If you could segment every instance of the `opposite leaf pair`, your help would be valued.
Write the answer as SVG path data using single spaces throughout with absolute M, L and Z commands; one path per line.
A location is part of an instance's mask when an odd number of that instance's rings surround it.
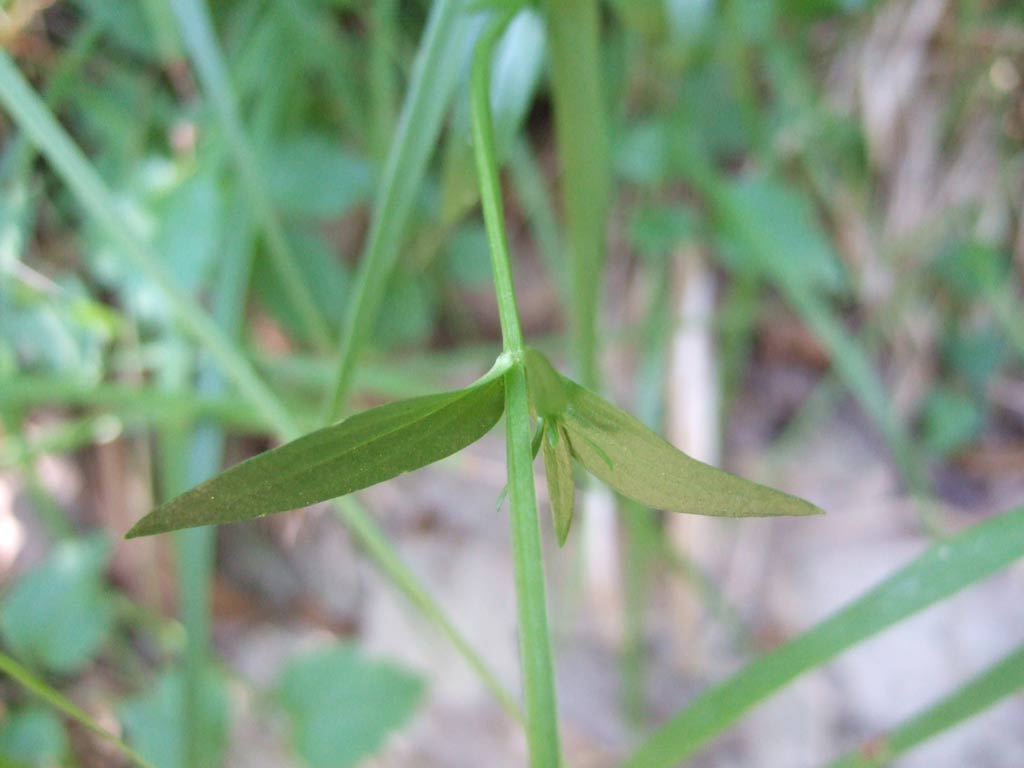
M 150 512 L 127 533 L 128 538 L 205 525 L 239 521 L 299 508 L 357 491 L 447 457 L 479 439 L 495 425 L 504 411 L 504 374 L 510 364 L 507 360 L 468 388 L 396 402 L 367 410 L 241 463 Z M 621 410 L 555 372 L 541 353 L 529 350 L 526 361 L 532 405 L 539 419 L 550 495 L 560 544 L 568 535 L 574 500 L 573 459 L 621 494 L 656 509 L 720 516 L 803 515 L 821 512 L 806 501 L 741 479 L 689 458 Z
M 821 514 L 822 510 L 800 498 L 745 480 L 687 456 L 634 418 L 589 390 L 558 374 L 541 354 L 532 349 L 527 352 L 527 367 L 532 401 L 543 427 L 542 446 L 555 528 L 560 545 L 565 543 L 574 510 L 573 459 L 618 493 L 651 508 L 681 513 L 733 517 Z

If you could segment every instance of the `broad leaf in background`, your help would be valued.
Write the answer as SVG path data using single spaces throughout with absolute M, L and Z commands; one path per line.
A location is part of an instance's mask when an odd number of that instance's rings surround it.
M 68 750 L 67 737 L 59 718 L 50 710 L 37 706 L 8 713 L 6 717 L 0 724 L 0 765 L 32 766 L 41 768 L 63 764 Z
M 726 204 L 722 208 L 728 227 L 742 243 L 742 253 L 751 258 L 750 267 L 767 277 L 780 274 L 807 287 L 830 292 L 840 292 L 846 285 L 846 276 L 809 200 L 800 190 L 781 181 L 766 176 L 750 175 L 731 183 L 725 188 Z M 746 247 L 755 242 L 758 247 Z
M 159 768 L 189 768 L 186 759 L 186 723 L 184 717 L 184 680 L 181 672 L 175 669 L 163 672 L 151 690 L 125 700 L 119 708 L 120 719 L 125 729 L 128 743 L 142 756 Z M 206 765 L 213 766 L 221 765 L 228 737 L 228 704 L 224 683 L 219 673 L 210 667 L 203 677 L 199 700 L 201 713 L 193 721 L 201 724 L 198 739 Z
M 573 454 L 587 470 L 618 492 L 653 509 L 692 514 L 732 517 L 821 514 L 822 510 L 802 499 L 735 476 L 687 456 L 627 413 L 610 404 L 589 390 L 563 378 L 569 402 L 561 422 L 568 437 Z
M 291 215 L 314 218 L 333 218 L 343 216 L 355 206 L 370 200 L 373 183 L 371 168 L 366 161 L 327 137 L 307 135 L 287 141 L 268 152 L 265 166 L 270 195 L 275 204 L 283 211 Z
M 11 652 L 27 665 L 62 674 L 73 673 L 91 661 L 106 641 L 114 622 L 114 602 L 102 578 L 111 553 L 110 541 L 98 535 L 82 540 L 63 542 L 40 564 L 23 575 L 7 593 L 0 605 L 0 633 Z
M 339 324 L 349 297 L 351 276 L 346 266 L 338 256 L 336 247 L 322 234 L 307 228 L 291 226 L 287 233 L 291 247 L 296 256 L 296 266 L 307 284 L 319 310 L 332 325 Z M 301 319 L 286 295 L 281 289 L 280 281 L 270 258 L 264 254 L 255 261 L 252 278 L 254 291 L 260 302 L 293 337 L 309 340 Z
M 247 460 L 152 511 L 127 533 L 128 538 L 197 526 L 233 522 L 294 509 L 351 493 L 442 459 L 476 441 L 494 426 L 504 409 L 504 379 L 499 376 L 461 390 L 405 400 L 374 408 Z
M 922 417 L 922 440 L 926 448 L 935 455 L 946 457 L 955 453 L 976 438 L 985 426 L 985 407 L 983 401 L 952 388 L 939 386 L 931 393 L 925 405 Z
M 426 345 L 437 324 L 436 320 L 439 309 L 438 298 L 434 284 L 422 274 L 413 274 L 400 268 L 395 270 L 387 293 L 382 297 L 379 311 L 373 331 L 374 342 L 381 348 L 406 347 Z
M 389 734 L 408 720 L 422 697 L 423 683 L 418 677 L 395 665 L 364 660 L 351 647 L 339 646 L 311 653 L 292 660 L 284 671 L 279 684 L 279 698 L 291 721 L 293 743 L 298 753 L 312 768 L 340 768 L 351 765 L 376 752 Z

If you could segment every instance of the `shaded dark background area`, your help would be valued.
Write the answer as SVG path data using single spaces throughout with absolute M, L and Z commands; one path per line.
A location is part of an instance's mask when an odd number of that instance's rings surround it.
M 596 483 L 583 487 L 569 544 L 556 547 L 537 464 L 566 764 L 614 766 L 653 728 L 707 687 L 851 601 L 939 540 L 1022 503 L 1024 484 L 1024 11 L 1017 1 L 871 0 L 623 0 L 601 3 L 601 82 L 610 142 L 611 199 L 597 328 L 602 392 L 692 456 L 809 499 L 829 512 L 824 518 L 737 521 L 663 515 L 622 505 Z M 7 109 L 0 111 L 0 648 L 160 766 L 519 766 L 527 761 L 522 732 L 442 636 L 371 563 L 328 505 L 217 529 L 216 535 L 121 539 L 152 506 L 224 467 L 277 444 L 271 418 L 225 383 L 161 286 L 138 266 Z M 431 4 L 329 0 L 209 2 L 213 37 L 227 67 L 220 91 L 197 75 L 197 30 L 161 0 L 5 0 L 0 6 L 0 43 L 108 188 L 117 217 L 167 269 L 177 287 L 228 328 L 236 353 L 252 364 L 303 430 L 316 427 L 334 376 L 337 344 Z M 358 364 L 350 410 L 466 384 L 487 370 L 502 346 L 469 135 L 468 64 L 488 3 L 467 8 L 465 46 L 451 49 L 453 92 L 422 184 L 400 174 L 412 201 L 409 224 L 396 234 L 397 262 Z M 694 766 L 818 767 L 884 733 L 1024 643 L 1023 572 L 1018 564 L 811 671 L 757 708 L 695 759 Z M 495 508 L 505 482 L 504 442 L 498 430 L 454 457 L 359 494 L 405 562 L 509 689 L 519 690 L 515 602 L 507 510 Z M 543 13 L 528 7 L 513 22 L 495 60 L 493 95 L 518 296 L 526 337 L 571 374 L 573 299 Z M 109 745 L 0 676 L 0 766 L 111 766 L 124 759 Z M 1017 694 L 899 758 L 899 766 L 1024 766 L 1024 703 Z

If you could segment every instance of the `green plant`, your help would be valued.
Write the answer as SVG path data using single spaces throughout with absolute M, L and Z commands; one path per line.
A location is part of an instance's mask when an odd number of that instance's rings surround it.
M 490 104 L 490 63 L 494 47 L 510 17 L 494 21 L 477 45 L 472 71 L 471 109 L 477 166 L 503 338 L 503 351 L 490 372 L 466 389 L 384 405 L 356 415 L 242 463 L 151 512 L 126 534 L 135 537 L 202 525 L 226 523 L 293 509 L 353 492 L 448 456 L 483 436 L 505 412 L 509 492 L 518 597 L 526 723 L 532 765 L 557 766 L 560 752 L 532 458 L 542 444 L 551 479 L 553 511 L 560 544 L 565 542 L 572 516 L 573 497 L 572 458 L 623 495 L 652 506 L 679 512 L 727 516 L 805 515 L 821 512 L 808 502 L 733 476 L 685 456 L 620 409 L 581 386 L 557 374 L 542 354 L 524 345 L 513 285 L 511 261 L 506 238 Z M 531 410 L 540 422 L 531 440 Z
M 765 370 L 801 380 L 811 395 L 773 412 L 756 452 L 770 473 L 836 418 L 857 430 L 859 417 L 840 405 L 851 395 L 885 442 L 916 503 L 950 489 L 986 452 L 1019 442 L 1020 282 L 1012 268 L 1019 190 L 994 182 L 983 204 L 948 207 L 897 239 L 887 215 L 902 200 L 900 162 L 879 164 L 867 108 L 836 111 L 820 76 L 837 50 L 876 32 L 866 2 L 437 1 L 425 4 L 234 0 L 68 0 L 22 28 L 21 11 L 39 4 L 15 0 L 0 15 L 0 100 L 10 121 L 0 124 L 0 483 L 13 469 L 52 543 L 50 557 L 14 577 L 0 599 L 0 670 L 29 695 L 1 680 L 0 764 L 48 765 L 70 760 L 64 716 L 161 768 L 202 768 L 223 758 L 231 709 L 210 642 L 216 524 L 324 501 L 409 604 L 444 636 L 512 720 L 525 724 L 534 765 L 561 762 L 534 464 L 544 462 L 560 574 L 615 572 L 591 551 L 586 529 L 569 541 L 580 479 L 619 491 L 625 606 L 622 700 L 639 746 L 626 765 L 672 765 L 688 759 L 791 680 L 1021 556 L 1019 509 L 946 540 L 960 513 L 942 504 L 932 550 L 822 623 L 766 651 L 761 613 L 664 535 L 662 510 L 726 515 L 813 513 L 811 505 L 691 461 L 662 440 L 677 368 L 666 364 L 687 321 L 675 305 L 679 262 L 697 253 L 720 290 L 707 333 L 721 372 L 722 436 L 747 435 Z M 524 704 L 520 707 L 352 493 L 452 454 L 491 431 L 504 418 Z M 313 766 L 365 758 L 424 701 L 422 680 L 387 662 L 368 662 L 347 642 L 291 658 L 265 702 L 256 681 L 232 680 L 288 721 L 294 756 Z M 989 26 L 1019 27 L 1020 11 L 968 3 L 921 54 L 930 62 L 954 54 L 928 81 L 956 81 L 936 133 L 952 158 L 980 114 L 1003 140 L 984 135 L 1006 170 L 1019 165 L 1018 48 Z M 142 457 L 134 477 L 157 506 L 130 535 L 175 531 L 176 591 L 148 568 L 144 585 L 105 575 L 111 547 L 88 529 L 120 524 L 73 509 L 46 484 L 50 453 L 90 474 L 89 456 L 113 440 Z M 665 671 L 648 648 L 662 625 L 647 621 L 667 579 L 692 586 L 744 668 L 699 696 L 650 735 L 647 676 Z M 885 763 L 1020 689 L 1018 650 L 838 761 L 839 767 Z M 125 746 L 41 678 L 75 696 L 100 679 L 124 730 Z M 558 582 L 550 625 L 559 638 L 589 627 L 589 595 Z M 221 473 L 227 440 L 247 451 L 249 435 L 281 445 Z M 778 318 L 801 335 L 796 363 L 771 350 Z M 180 594 L 176 621 L 145 609 L 154 587 Z M 631 416 L 602 398 L 607 384 L 632 381 Z M 488 315 L 489 246 L 503 350 Z M 466 387 L 431 395 L 488 367 L 492 369 Z M 769 534 L 784 542 L 802 526 L 782 524 Z M 363 401 L 389 404 L 349 415 L 349 403 Z M 873 86 L 866 78 L 855 90 L 870 105 Z M 906 378 L 904 358 L 918 358 L 917 378 Z M 472 467 L 455 458 L 438 475 Z M 539 350 L 567 365 L 566 379 Z

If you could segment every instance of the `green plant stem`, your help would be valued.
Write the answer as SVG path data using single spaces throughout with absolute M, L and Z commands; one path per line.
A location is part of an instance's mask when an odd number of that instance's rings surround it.
M 182 700 L 182 721 L 185 725 L 185 767 L 204 768 L 202 732 L 202 696 L 210 658 L 210 596 L 215 564 L 216 528 L 208 526 L 175 533 L 179 609 L 186 636 L 183 664 L 184 688 Z M 223 255 L 214 291 L 214 319 L 229 337 L 236 339 L 242 332 L 252 259 L 251 229 L 248 211 L 239 207 L 232 216 L 223 248 Z M 225 445 L 225 433 L 220 425 L 201 423 L 191 430 L 166 429 L 164 467 L 169 470 L 165 476 L 165 500 L 207 480 L 222 464 Z M 197 388 L 201 394 L 223 395 L 225 384 L 217 368 L 200 354 Z M 178 379 L 179 386 L 187 380 L 186 370 Z
M 981 712 L 1024 687 L 1024 646 L 1017 649 L 946 697 L 879 738 L 866 743 L 856 752 L 852 752 L 829 764 L 828 768 L 878 768 L 891 763 L 904 753 Z
M 326 404 L 324 422 L 333 423 L 341 414 L 354 377 L 356 363 L 367 340 L 371 336 L 388 281 L 392 275 L 416 195 L 419 189 L 464 59 L 461 54 L 469 39 L 470 24 L 459 0 L 437 0 L 432 7 L 413 69 L 409 88 L 377 191 L 370 228 L 340 331 L 338 364 L 333 387 Z
M 83 710 L 59 692 L 45 683 L 7 654 L 0 652 L 0 671 L 6 674 L 30 693 L 40 699 L 53 708 L 81 725 L 109 743 L 135 764 L 144 768 L 156 768 L 116 736 L 101 726 Z
M 282 289 L 295 310 L 308 336 L 317 347 L 326 348 L 330 345 L 331 333 L 301 272 L 282 225 L 272 203 L 254 151 L 246 134 L 220 49 L 214 34 L 208 10 L 203 0 L 171 0 L 171 5 L 180 26 L 184 45 L 189 54 L 203 87 L 213 104 L 235 159 L 244 189 L 261 223 L 270 256 L 281 280 Z
M 595 0 L 544 0 L 543 4 L 547 24 L 555 123 L 561 178 L 561 194 L 566 218 L 571 286 L 568 302 L 571 308 L 573 348 L 579 380 L 586 387 L 595 388 L 599 381 L 597 355 L 597 328 L 605 251 L 605 225 L 610 199 L 610 172 L 608 132 L 600 66 L 600 22 L 599 3 Z
M 530 762 L 535 768 L 554 768 L 561 763 L 552 655 L 548 625 L 544 573 L 531 447 L 531 433 L 523 338 L 518 315 L 503 215 L 490 98 L 490 72 L 494 48 L 511 17 L 506 15 L 491 23 L 478 43 L 473 59 L 471 78 L 471 105 L 473 138 L 483 212 L 489 241 L 505 354 L 512 360 L 506 375 L 506 423 L 508 478 L 520 643 L 522 678 Z
M 397 45 L 397 31 L 398 9 L 396 0 L 378 0 L 370 4 L 369 12 L 370 32 L 370 94 L 372 101 L 372 137 L 374 156 L 378 161 L 383 160 L 387 155 L 395 118 L 396 84 L 394 61 Z
M 747 665 L 731 678 L 707 690 L 662 726 L 623 764 L 623 768 L 666 768 L 679 765 L 732 724 L 748 710 L 808 670 L 820 667 L 838 654 L 972 584 L 999 571 L 1024 555 L 1024 507 L 1019 507 L 932 546 L 918 558 L 826 620 Z
M 291 440 L 301 435 L 301 430 L 282 403 L 260 378 L 250 364 L 217 325 L 180 287 L 149 247 L 142 242 L 120 214 L 111 194 L 98 175 L 23 78 L 7 54 L 0 49 L 0 101 L 84 206 L 132 261 L 164 294 L 181 327 L 211 355 L 224 375 L 235 386 L 250 408 L 259 412 L 280 439 Z M 386 541 L 374 522 L 353 498 L 344 502 L 352 507 L 346 517 L 359 521 L 359 527 L 352 529 L 382 569 L 405 595 L 419 594 L 419 606 L 424 600 L 432 604 L 434 615 L 443 613 L 407 569 L 396 571 L 392 562 L 400 562 L 397 556 L 384 560 L 374 555 L 380 548 L 367 541 L 365 531 L 373 531 L 381 541 Z M 449 622 L 434 623 L 460 651 L 469 647 Z M 485 666 L 476 654 L 464 657 L 474 670 Z M 495 676 L 484 680 L 489 690 L 495 690 Z

